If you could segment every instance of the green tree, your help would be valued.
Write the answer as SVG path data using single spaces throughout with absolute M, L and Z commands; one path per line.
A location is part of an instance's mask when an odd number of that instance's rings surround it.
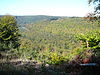
M 86 34 L 83 34 L 77 35 L 78 40 L 80 40 L 81 41 L 83 46 L 87 48 L 89 47 L 92 48 L 100 48 L 100 32 L 98 31 L 96 32 L 90 32 Z
M 8 15 L 0 17 L 0 50 L 4 50 L 12 48 L 17 48 L 19 45 L 18 41 L 19 39 L 19 32 L 18 34 L 19 30 L 20 29 L 18 29 L 16 20 L 13 16 Z

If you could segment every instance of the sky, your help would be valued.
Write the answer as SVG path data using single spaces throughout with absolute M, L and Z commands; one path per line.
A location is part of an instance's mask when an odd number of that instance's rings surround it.
M 90 10 L 87 0 L 0 0 L 0 15 L 4 15 L 8 14 L 13 15 L 23 15 L 21 16 L 26 15 L 43 15 L 58 16 L 85 16 L 89 11 L 90 13 Z

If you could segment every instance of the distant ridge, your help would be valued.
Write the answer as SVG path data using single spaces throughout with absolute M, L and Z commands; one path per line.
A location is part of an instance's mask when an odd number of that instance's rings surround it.
M 15 17 L 17 21 L 18 26 L 22 26 L 22 27 L 27 24 L 31 24 L 37 22 L 44 21 L 48 21 L 57 20 L 63 18 L 68 18 L 70 16 L 56 16 L 42 15 L 21 15 L 19 16 L 15 16 Z M 3 16 L 5 15 L 0 15 L 0 17 Z M 74 18 L 74 16 L 71 17 Z
M 22 26 L 26 24 L 30 24 L 35 22 L 44 21 L 59 20 L 58 19 L 63 17 L 57 16 L 52 16 L 42 15 L 38 15 L 30 16 L 32 15 L 28 15 L 24 16 L 15 16 L 19 26 L 20 24 Z

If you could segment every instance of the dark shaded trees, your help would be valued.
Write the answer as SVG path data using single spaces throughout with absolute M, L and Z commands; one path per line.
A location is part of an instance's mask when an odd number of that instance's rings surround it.
M 88 0 L 88 4 L 94 4 L 95 5 L 94 8 L 94 12 L 96 13 L 100 13 L 100 0 Z
M 100 0 L 88 0 L 88 4 L 91 5 L 93 5 L 94 8 L 93 15 L 91 16 L 96 17 L 96 19 L 99 25 L 100 25 Z

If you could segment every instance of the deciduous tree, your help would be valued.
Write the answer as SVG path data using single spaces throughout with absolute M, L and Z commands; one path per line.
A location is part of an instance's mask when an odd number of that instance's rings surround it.
M 94 12 L 100 13 L 100 0 L 88 0 L 88 4 L 92 4 L 91 3 L 95 5 L 94 8 Z

